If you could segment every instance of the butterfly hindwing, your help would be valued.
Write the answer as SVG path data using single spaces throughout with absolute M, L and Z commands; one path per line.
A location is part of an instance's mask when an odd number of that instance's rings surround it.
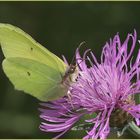
M 50 96 L 52 95 L 55 89 L 57 91 L 56 96 L 55 94 L 54 99 L 56 99 L 61 96 L 62 92 L 60 86 L 61 78 L 57 71 L 54 69 L 44 64 L 40 63 L 36 61 L 25 58 L 20 58 L 17 57 L 13 58 L 8 58 L 3 61 L 3 67 L 4 71 L 7 75 L 10 80 L 15 86 L 16 89 L 22 90 L 25 92 L 29 93 L 34 96 L 43 101 L 52 100 L 49 97 L 53 98 Z

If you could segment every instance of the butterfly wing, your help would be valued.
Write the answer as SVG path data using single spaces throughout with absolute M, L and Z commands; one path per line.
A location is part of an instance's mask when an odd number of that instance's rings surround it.
M 17 27 L 13 26 L 9 24 L 2 24 L 1 22 L 0 27 L 0 43 L 2 47 L 2 52 L 3 50 L 4 55 L 6 58 L 11 57 L 20 57 L 27 58 L 38 61 L 40 62 L 48 65 L 63 73 L 66 69 L 66 66 L 64 62 L 58 57 L 45 48 L 40 44 L 35 41 L 32 37 Z
M 66 69 L 66 65 L 65 64 L 62 60 L 52 53 L 43 47 L 27 34 L 20 29 L 11 25 L 7 24 L 0 24 L 0 41 L 3 53 L 4 53 L 5 59 L 3 62 L 3 68 L 5 73 L 10 80 L 14 85 L 16 89 L 25 91 L 27 93 L 43 101 L 54 100 L 63 96 L 66 94 L 66 88 L 65 86 L 61 84 L 62 78 L 62 77 L 65 73 Z
M 27 93 L 31 93 L 29 94 L 43 101 L 52 100 L 59 98 L 65 94 L 61 95 L 63 94 L 66 88 L 57 81 L 61 81 L 61 77 L 60 76 L 56 70 L 44 64 L 30 59 L 14 57 L 12 58 L 13 57 L 9 58 L 8 58 L 3 61 L 3 67 L 4 71 L 9 78 L 12 83 L 14 84 L 16 89 L 19 89 L 24 91 Z

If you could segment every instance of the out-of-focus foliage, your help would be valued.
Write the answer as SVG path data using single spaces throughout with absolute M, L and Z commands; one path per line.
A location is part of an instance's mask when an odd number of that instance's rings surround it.
M 34 38 L 51 51 L 60 57 L 63 53 L 70 62 L 75 52 L 76 47 L 78 46 L 80 42 L 85 41 L 87 42 L 86 46 L 92 49 L 95 55 L 100 59 L 101 48 L 109 38 L 114 36 L 119 31 L 123 39 L 128 32 L 133 32 L 134 27 L 137 30 L 139 38 L 140 33 L 140 2 L 0 2 L 0 22 L 9 23 L 17 26 L 21 28 L 28 33 Z M 44 133 L 40 131 L 38 127 L 40 122 L 38 109 L 39 107 L 39 101 L 30 96 L 14 90 L 13 86 L 6 77 L 0 67 L 0 138 L 50 138 L 54 135 Z M 64 138 L 79 138 L 84 135 L 83 131 L 75 132 L 77 131 L 72 131 L 64 135 Z M 124 137 L 120 138 L 134 138 L 134 137 L 124 133 Z M 0 62 L 2 62 L 3 56 L 0 50 Z M 137 53 L 137 49 L 139 48 L 138 46 L 134 53 Z M 112 137 L 115 137 L 112 133 Z

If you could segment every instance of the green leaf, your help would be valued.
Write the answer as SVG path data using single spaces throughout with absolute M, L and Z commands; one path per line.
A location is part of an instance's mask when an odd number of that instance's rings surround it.
M 129 123 L 129 126 L 128 131 L 132 134 L 138 138 L 140 138 L 140 127 L 137 126 L 134 121 L 133 121 Z

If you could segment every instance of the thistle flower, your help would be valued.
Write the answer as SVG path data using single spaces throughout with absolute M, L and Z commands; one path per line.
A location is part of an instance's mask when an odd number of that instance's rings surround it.
M 94 124 L 93 126 L 87 133 L 84 139 L 98 138 L 102 139 L 107 138 L 110 131 L 111 126 L 117 126 L 119 121 L 117 121 L 118 113 L 122 111 L 125 118 L 121 125 L 122 125 L 133 118 L 135 119 L 137 125 L 140 125 L 140 104 L 136 106 L 133 96 L 140 92 L 140 49 L 134 63 L 132 59 L 132 54 L 136 45 L 137 37 L 136 31 L 134 29 L 134 34 L 128 34 L 126 39 L 122 44 L 120 40 L 119 34 L 116 34 L 115 37 L 105 44 L 101 56 L 101 60 L 99 63 L 96 58 L 92 52 L 90 52 L 90 57 L 87 53 L 87 50 L 81 58 L 79 51 L 79 47 L 76 51 L 76 60 L 78 65 L 79 71 L 79 75 L 76 82 L 73 83 L 69 89 L 70 99 L 66 97 L 56 101 L 44 103 L 42 103 L 42 109 L 40 109 L 41 113 L 40 117 L 45 121 L 41 123 L 40 128 L 41 130 L 47 132 L 61 132 L 56 138 L 60 137 L 62 135 L 67 131 L 85 114 L 89 114 L 96 113 L 97 115 L 94 119 L 85 120 L 85 122 Z M 131 46 L 127 46 L 131 40 Z M 87 65 L 87 60 L 89 64 L 90 62 L 90 66 Z M 81 63 L 81 59 L 83 60 Z

